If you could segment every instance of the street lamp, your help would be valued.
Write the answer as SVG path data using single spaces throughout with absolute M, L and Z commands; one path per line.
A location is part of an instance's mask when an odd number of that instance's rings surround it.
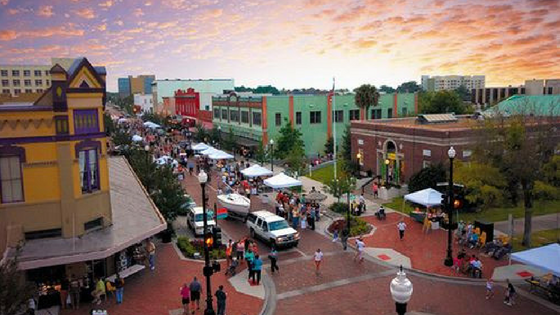
M 221 149 L 221 126 L 219 126 L 217 127 L 218 131 L 218 139 L 217 144 L 220 149 Z
M 207 304 L 206 308 L 204 312 L 205 315 L 214 315 L 212 296 L 211 289 L 211 276 L 213 273 L 213 269 L 210 265 L 209 249 L 205 238 L 204 244 L 204 248 L 205 264 L 203 270 L 203 274 L 206 278 L 207 299 L 206 300 Z M 204 237 L 206 238 L 208 231 L 207 215 L 206 202 L 206 198 L 205 187 L 208 180 L 208 175 L 202 169 L 198 175 L 198 179 L 201 186 L 202 192 L 203 223 Z
M 398 272 L 396 277 L 391 281 L 390 286 L 390 290 L 393 300 L 395 301 L 397 314 L 402 315 L 406 314 L 407 303 L 411 298 L 413 291 L 413 286 L 410 280 L 406 276 L 405 272 L 403 270 L 401 265 Z
M 348 189 L 347 194 L 347 201 L 348 205 L 347 210 L 347 230 L 349 234 L 350 232 L 350 217 L 351 209 L 350 196 L 350 192 Z M 334 179 L 337 181 L 338 183 L 338 179 Z M 347 180 L 346 178 L 345 180 Z
M 389 167 L 390 161 L 389 159 L 385 159 L 385 162 L 384 160 L 386 167 L 385 167 L 386 169 L 386 186 L 389 182 Z
M 150 145 L 146 144 L 144 148 L 146 155 L 146 171 L 148 171 L 150 167 Z M 148 180 L 146 183 L 146 192 L 147 190 L 149 194 L 150 192 L 150 188 L 149 181 Z
M 270 157 L 271 169 L 272 173 L 274 171 L 273 166 L 273 158 L 274 150 L 273 148 L 274 144 L 274 140 L 272 139 L 271 138 L 269 142 L 270 146 Z
M 361 166 L 361 160 L 363 157 L 362 153 L 360 152 L 358 152 L 356 156 L 358 163 L 358 175 L 360 174 L 361 168 L 360 170 Z
M 452 218 L 453 214 L 453 161 L 456 155 L 456 151 L 454 149 L 452 145 L 448 151 L 448 155 L 450 160 L 450 165 L 449 178 L 447 200 L 446 205 L 448 212 L 448 242 L 447 255 L 444 261 L 444 265 L 449 267 L 453 265 L 452 250 L 452 232 L 453 222 Z

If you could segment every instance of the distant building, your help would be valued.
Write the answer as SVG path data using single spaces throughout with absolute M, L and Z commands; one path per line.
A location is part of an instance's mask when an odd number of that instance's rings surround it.
M 470 90 L 477 88 L 485 88 L 485 76 L 483 75 L 464 76 L 458 75 L 436 76 L 431 77 L 428 75 L 422 75 L 421 80 L 422 87 L 424 91 L 433 91 L 450 90 L 454 90 L 462 86 Z
M 130 82 L 129 78 L 118 78 L 118 92 L 120 97 L 122 98 L 127 97 L 131 95 Z
M 199 94 L 199 110 L 210 111 L 212 107 L 212 97 L 218 95 L 222 94 L 226 91 L 234 91 L 234 80 L 232 79 L 184 80 L 179 79 L 171 80 L 166 79 L 164 80 L 159 79 L 152 82 L 152 94 L 154 98 L 154 106 L 156 107 L 156 111 L 163 111 L 157 107 L 162 107 L 164 98 L 174 97 L 177 90 L 181 90 L 186 91 L 190 88 Z
M 149 113 L 153 112 L 154 108 L 153 107 L 153 98 L 151 94 L 134 94 L 134 103 L 133 103 L 135 107 L 140 108 L 140 111 L 145 113 Z
M 138 94 L 151 94 L 151 84 L 155 79 L 155 75 L 140 75 L 136 77 L 130 76 L 126 78 L 118 78 L 118 89 L 120 97 L 127 97 L 131 95 Z
M 524 85 L 517 86 L 499 87 L 476 88 L 471 90 L 471 101 L 473 104 L 485 106 L 493 105 L 514 95 L 556 95 L 560 94 L 560 79 L 552 79 L 538 80 L 532 79 L 534 80 L 526 80 Z
M 50 71 L 51 65 L 0 65 L 0 70 L 1 90 L 2 94 L 8 94 L 14 96 L 24 93 L 41 93 L 50 87 L 51 81 Z
M 484 111 L 483 114 L 491 116 L 497 113 L 499 113 L 504 116 L 518 115 L 537 116 L 552 116 L 556 117 L 560 116 L 560 94 L 554 95 L 514 95 L 502 101 L 496 105 Z

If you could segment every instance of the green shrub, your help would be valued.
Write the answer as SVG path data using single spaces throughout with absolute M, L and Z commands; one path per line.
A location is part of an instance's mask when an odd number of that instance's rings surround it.
M 364 220 L 363 219 L 352 216 L 351 215 L 350 224 L 350 237 L 358 236 L 361 235 L 369 233 L 371 230 L 371 226 Z
M 348 210 L 348 203 L 336 202 L 329 206 L 329 210 L 334 211 L 332 212 L 340 213 L 342 214 L 347 212 Z
M 192 258 L 193 257 L 195 252 L 196 252 L 196 248 L 195 248 L 187 237 L 182 236 L 177 238 L 177 245 L 186 257 Z
M 217 249 L 212 249 L 210 252 L 210 259 L 214 260 L 217 259 L 222 259 L 226 258 L 225 249 L 221 248 Z

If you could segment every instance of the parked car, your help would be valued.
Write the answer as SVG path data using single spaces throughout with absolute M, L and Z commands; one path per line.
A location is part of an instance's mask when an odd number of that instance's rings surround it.
M 250 231 L 251 238 L 260 238 L 263 240 L 276 247 L 289 246 L 295 246 L 297 247 L 300 237 L 299 233 L 295 229 L 291 228 L 285 219 L 277 215 L 265 210 L 248 213 L 246 224 Z
M 195 236 L 204 236 L 203 221 L 203 207 L 195 207 L 188 210 L 187 217 L 187 223 L 189 227 L 194 231 Z M 213 211 L 207 209 L 207 222 L 208 232 L 210 232 L 215 225 L 216 227 L 216 223 L 214 220 L 213 215 Z

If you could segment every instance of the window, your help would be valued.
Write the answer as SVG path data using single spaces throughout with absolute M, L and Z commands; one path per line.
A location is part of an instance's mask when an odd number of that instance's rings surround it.
M 249 122 L 249 112 L 245 111 L 241 111 L 241 122 L 244 123 L 248 124 Z
M 41 93 L 45 90 L 41 89 L 37 89 L 36 91 L 37 93 Z
M 320 124 L 321 122 L 321 112 L 319 111 L 311 111 L 310 114 L 310 123 L 313 124 Z
M 358 109 L 354 109 L 356 110 L 349 110 L 349 120 L 359 120 L 360 118 L 359 119 L 360 114 L 360 110 Z
M 56 134 L 67 134 L 69 133 L 68 126 L 68 118 L 65 116 L 55 116 L 55 124 Z
M 13 81 L 13 86 L 19 86 L 21 85 L 21 81 L 18 79 L 14 80 Z
M 0 156 L 0 177 L 1 199 L 1 203 L 7 203 L 20 202 L 24 201 L 23 194 L 23 180 L 22 175 L 21 160 L 20 156 L 14 155 Z
M 50 81 L 48 80 L 46 80 L 46 85 L 50 85 Z
M 12 76 L 20 76 L 20 71 L 18 70 L 12 70 Z
M 98 162 L 97 151 L 96 147 L 91 149 L 87 149 L 79 152 L 79 161 L 80 183 L 82 191 L 88 193 L 99 189 L 99 175 Z
M 38 79 L 39 80 L 35 80 L 35 85 L 38 86 L 42 86 L 42 80 Z
M 260 112 L 253 112 L 253 125 L 255 125 L 260 126 L 261 124 L 261 117 L 262 117 Z
M 74 126 L 75 134 L 85 134 L 99 132 L 98 114 L 96 109 L 88 109 L 84 110 L 74 110 Z
M 222 109 L 222 120 L 228 120 L 228 110 L 226 109 Z
M 50 71 L 49 70 L 45 70 L 45 75 L 48 76 L 50 75 Z
M 27 77 L 31 76 L 31 71 L 29 70 L 24 70 L 23 73 L 25 77 Z
M 8 87 L 9 85 L 9 80 L 2 80 L 2 86 L 4 87 Z
M 214 114 L 213 115 L 214 119 L 219 119 L 220 117 L 220 109 L 218 108 L 214 108 L 213 111 Z
M 402 116 L 407 116 L 408 112 L 408 110 L 405 106 L 405 108 L 402 108 Z
M 296 112 L 296 125 L 301 125 L 302 123 L 302 112 Z
M 0 73 L 2 77 L 7 77 L 8 75 L 8 70 L 1 70 Z
M 84 230 L 87 231 L 100 227 L 102 227 L 103 223 L 103 218 L 101 217 L 84 223 Z
M 21 94 L 21 89 L 14 89 L 14 94 L 16 95 Z
M 40 70 L 34 70 L 34 76 L 38 77 L 42 76 L 42 71 Z
M 388 108 L 387 117 L 388 118 L 392 118 L 393 116 L 393 110 L 391 107 L 389 110 Z
M 239 113 L 238 109 L 234 109 L 230 111 L 230 120 L 234 122 L 239 122 Z
M 10 90 L 8 89 L 2 89 L 2 94 L 10 94 Z
M 42 230 L 41 231 L 27 232 L 25 234 L 25 239 L 27 240 L 40 239 L 47 238 L 58 237 L 62 236 L 62 231 L 59 227 L 58 229 Z
M 426 168 L 430 166 L 431 164 L 431 162 L 429 161 L 424 160 L 422 164 L 422 168 Z
M 380 109 L 372 109 L 371 114 L 371 118 L 374 119 L 381 119 L 382 117 L 382 110 Z
M 333 122 L 337 122 L 337 123 L 345 121 L 344 120 L 343 110 L 335 110 L 337 111 L 333 111 L 333 115 L 332 118 Z
M 25 89 L 25 93 L 32 93 L 32 89 Z
M 27 86 L 31 86 L 31 80 L 27 79 L 25 80 L 24 81 L 24 85 Z
M 281 126 L 282 123 L 281 118 L 281 113 L 275 113 L 275 126 Z

